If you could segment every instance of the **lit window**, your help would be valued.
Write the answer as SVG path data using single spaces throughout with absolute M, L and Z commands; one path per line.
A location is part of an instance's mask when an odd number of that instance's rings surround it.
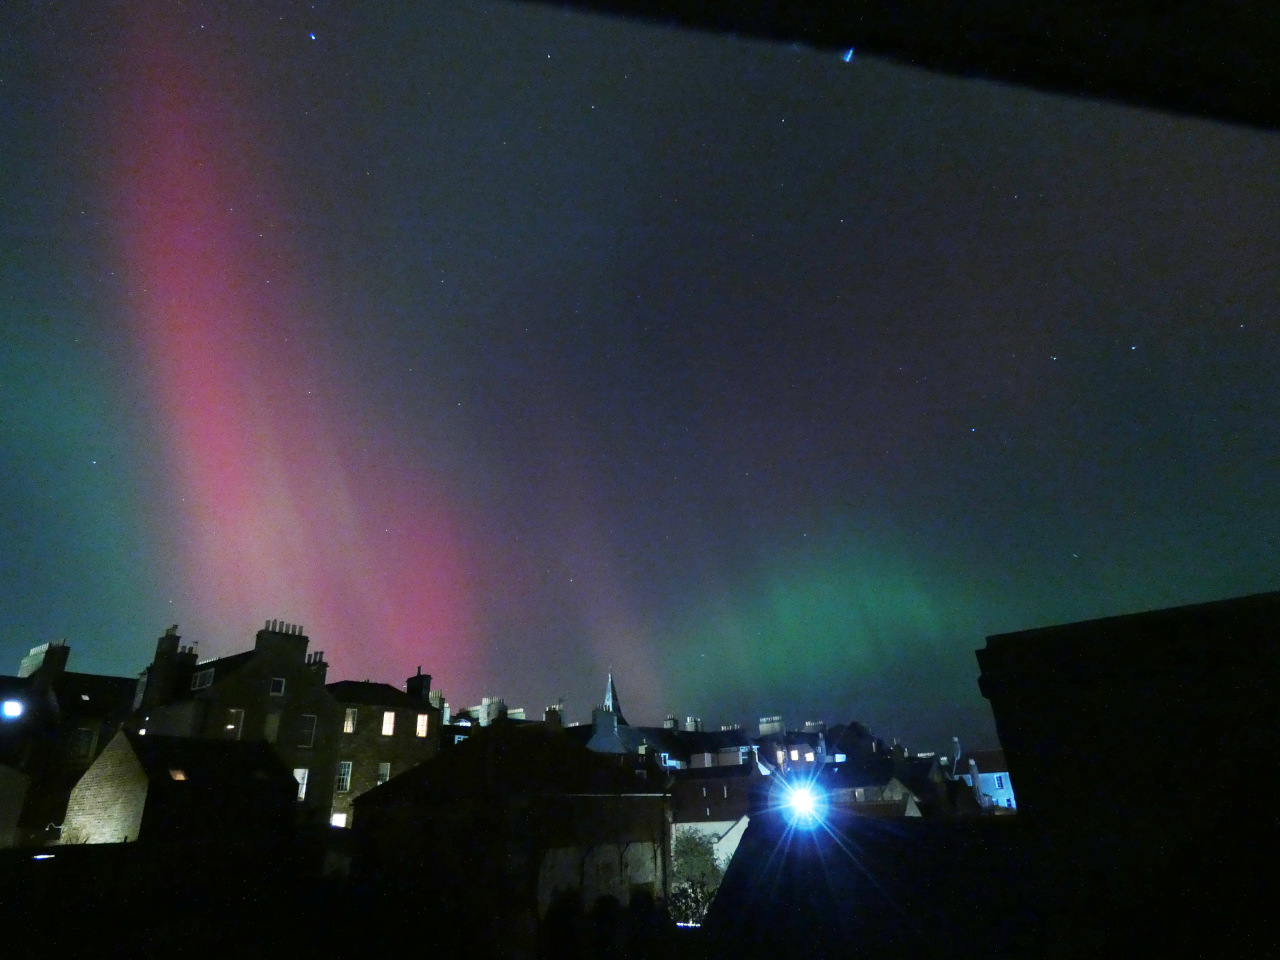
M 305 799 L 309 772 L 309 768 L 294 768 L 293 775 L 298 785 L 297 799 L 300 801 Z
M 707 795 L 707 789 L 704 785 L 702 788 L 702 796 L 705 798 Z
M 346 827 L 347 819 L 347 814 L 343 813 L 336 813 L 331 815 L 331 824 L 333 827 L 344 828 Z
M 428 731 L 428 714 L 423 713 L 417 715 L 416 736 L 420 738 L 426 738 Z
M 169 773 L 172 779 L 176 781 L 185 781 L 187 778 L 185 772 L 180 769 L 170 769 Z
M 723 795 L 727 800 L 727 784 L 723 786 Z
M 390 772 L 391 764 L 388 762 L 381 762 L 378 766 L 376 785 L 380 786 L 385 783 L 390 779 Z
M 669 754 L 664 752 L 660 754 L 661 763 L 664 767 L 669 765 Z
M 243 726 L 244 714 L 244 710 L 239 708 L 231 708 L 227 710 L 227 716 L 225 726 L 225 733 L 227 738 L 236 740 L 240 739 Z
M 299 724 L 299 733 L 298 746 L 304 748 L 311 748 L 314 744 L 315 733 L 317 716 L 315 715 L 305 714 L 300 717 Z
M 341 761 L 338 765 L 338 771 L 335 780 L 335 792 L 341 793 L 350 791 L 350 785 L 352 766 L 352 762 L 348 761 Z
M 785 754 L 783 750 L 779 750 L 776 755 L 778 764 L 781 765 L 785 759 Z
M 207 688 L 212 684 L 215 672 L 213 668 L 209 668 L 193 675 L 191 683 L 191 690 L 197 690 Z
M 270 688 L 270 696 L 284 696 L 286 685 L 286 678 L 275 677 L 271 679 Z
M 813 752 L 806 752 L 805 757 L 806 762 L 813 762 L 815 756 Z
M 790 752 L 790 759 L 793 761 L 798 761 L 799 757 L 799 753 L 798 749 L 792 749 Z
M 835 763 L 842 763 L 846 761 L 846 755 L 842 753 L 835 753 Z
M 343 732 L 347 734 L 353 734 L 356 730 L 356 723 L 358 710 L 355 708 L 346 708 L 344 718 Z
M 384 711 L 382 722 L 382 736 L 390 736 L 394 734 L 395 715 L 394 711 Z

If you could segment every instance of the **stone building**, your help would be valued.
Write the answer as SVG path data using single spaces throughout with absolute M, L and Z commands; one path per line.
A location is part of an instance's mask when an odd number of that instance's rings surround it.
M 388 684 L 356 681 L 340 681 L 327 685 L 327 691 L 336 702 L 341 714 L 341 727 L 336 739 L 336 763 L 330 823 L 335 826 L 351 826 L 353 799 L 433 757 L 439 749 L 442 713 L 430 700 L 430 675 L 418 673 L 407 681 L 407 691 L 402 691 Z
M 430 676 L 419 673 L 407 682 L 408 693 L 384 683 L 345 681 L 326 685 L 327 665 L 321 652 L 308 653 L 309 638 L 299 625 L 270 621 L 256 633 L 253 650 L 204 661 L 198 660 L 195 647 L 183 645 L 174 626 L 158 640 L 155 658 L 139 680 L 137 726 L 140 734 L 224 740 L 265 740 L 293 774 L 305 820 L 347 826 L 353 797 L 434 754 L 439 742 L 439 709 L 430 702 Z
M 669 871 L 669 823 L 666 792 L 638 777 L 627 760 L 591 752 L 552 724 L 501 721 L 475 730 L 465 740 L 403 776 L 355 800 L 353 879 L 376 890 L 380 900 L 413 904 L 415 910 L 434 909 L 459 938 L 450 947 L 510 955 L 527 950 L 552 906 L 570 900 L 586 909 L 604 900 L 623 910 L 638 896 L 651 902 L 666 897 Z
M 13 844 L 38 845 L 56 841 L 70 790 L 128 717 L 133 703 L 134 679 L 67 671 L 71 649 L 63 639 L 34 647 L 22 661 L 17 676 L 0 677 L 0 763 L 5 795 L 0 801 L 0 847 Z
M 285 839 L 293 828 L 296 784 L 275 752 L 266 743 L 142 735 L 120 730 L 71 791 L 62 832 L 62 844 L 137 842 L 209 842 L 218 838 L 244 848 L 261 847 Z

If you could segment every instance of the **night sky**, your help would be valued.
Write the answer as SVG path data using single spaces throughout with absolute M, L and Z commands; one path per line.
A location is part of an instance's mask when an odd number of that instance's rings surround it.
M 493 694 L 534 712 L 564 696 L 568 720 L 587 719 L 611 667 L 632 724 L 696 714 L 713 726 L 782 712 L 789 721 L 858 719 L 917 748 L 996 742 L 972 651 L 993 633 L 1280 588 L 1280 308 L 1280 136 L 816 52 L 527 5 L 444 3 L 11 3 L 0 48 L 0 672 L 12 672 L 29 646 L 67 636 L 78 671 L 136 674 L 170 623 L 206 657 L 242 651 L 266 618 L 302 623 L 338 678 L 401 682 L 421 665 L 457 708 Z

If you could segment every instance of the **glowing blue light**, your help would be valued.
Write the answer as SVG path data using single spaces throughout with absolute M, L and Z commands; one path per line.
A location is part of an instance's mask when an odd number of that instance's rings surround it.
M 16 718 L 22 715 L 23 711 L 23 705 L 20 701 L 14 700 L 7 700 L 3 702 L 2 713 L 5 718 Z
M 849 63 L 853 60 L 855 53 L 854 48 L 850 47 L 843 55 L 842 58 L 845 63 Z
M 785 799 L 785 806 L 794 825 L 805 827 L 811 827 L 821 821 L 826 805 L 821 795 L 809 785 L 789 787 Z

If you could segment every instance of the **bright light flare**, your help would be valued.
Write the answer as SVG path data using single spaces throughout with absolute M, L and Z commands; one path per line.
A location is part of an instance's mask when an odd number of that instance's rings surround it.
M 17 700 L 7 700 L 3 702 L 2 713 L 5 718 L 16 718 L 21 716 L 23 712 L 23 704 Z
M 812 817 L 816 809 L 816 800 L 811 789 L 802 787 L 792 790 L 788 799 L 788 803 L 793 812 L 799 816 Z

